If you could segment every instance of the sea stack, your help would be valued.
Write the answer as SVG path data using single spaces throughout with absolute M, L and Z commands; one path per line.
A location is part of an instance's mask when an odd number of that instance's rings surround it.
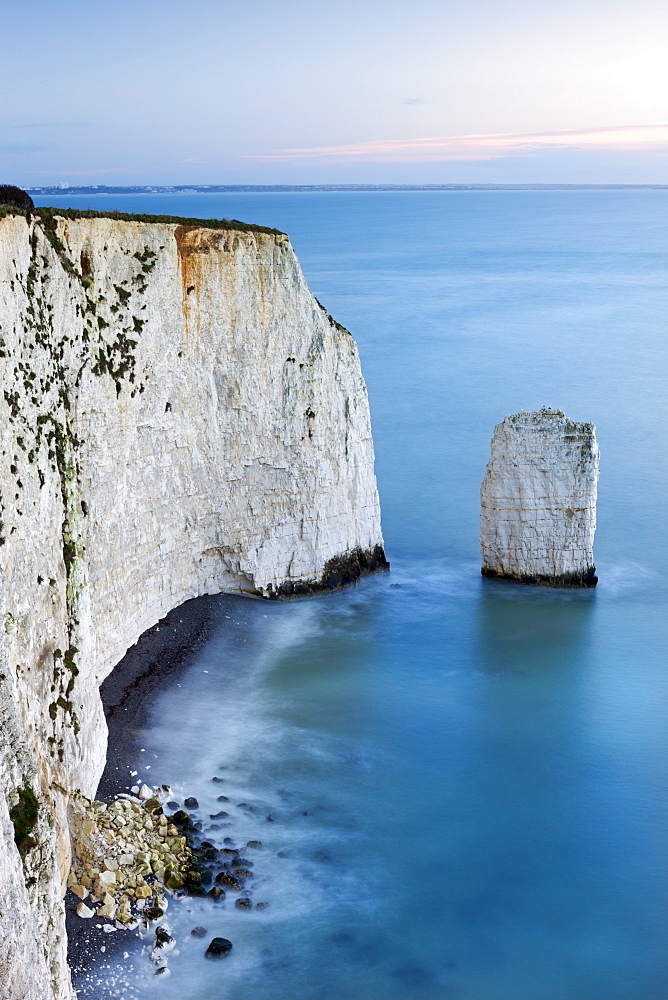
M 597 582 L 593 554 L 599 462 L 599 454 L 594 424 L 570 420 L 561 410 L 544 408 L 535 412 L 523 412 L 507 416 L 495 429 L 491 445 L 491 455 L 481 489 L 481 514 L 480 537 L 483 575 L 522 583 L 560 587 L 595 587 Z

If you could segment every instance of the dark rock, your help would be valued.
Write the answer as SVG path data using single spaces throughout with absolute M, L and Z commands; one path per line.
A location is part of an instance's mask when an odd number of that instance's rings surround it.
M 266 820 L 269 822 L 274 822 L 275 820 L 275 818 L 273 814 L 270 814 L 266 816 Z
M 167 807 L 174 810 L 178 810 L 179 808 L 179 803 L 174 801 L 171 801 L 167 802 Z
M 191 930 L 191 936 L 199 938 L 205 937 L 207 933 L 207 929 L 201 926 L 197 926 Z
M 192 826 L 191 818 L 189 814 L 183 810 L 179 810 L 169 818 L 174 825 L 184 827 Z
M 164 911 L 160 907 L 154 906 L 149 907 L 144 907 L 141 912 L 144 919 L 148 922 L 156 921 L 164 916 Z
M 200 843 L 200 848 L 206 850 L 211 849 L 215 849 L 215 845 L 210 842 L 206 840 L 205 840 Z
M 239 868 L 234 870 L 233 877 L 240 879 L 244 879 L 253 878 L 254 874 L 251 870 L 244 868 Z
M 256 905 L 256 909 L 261 910 L 268 908 L 269 904 L 270 903 L 264 902 L 258 902 Z
M 210 780 L 215 783 L 220 783 L 224 781 L 224 779 L 220 777 L 216 776 L 215 776 Z
M 363 550 L 358 548 L 331 559 L 326 563 L 320 580 L 316 582 L 296 581 L 282 583 L 275 590 L 270 583 L 267 589 L 269 599 L 277 599 L 282 597 L 308 594 L 323 590 L 330 590 L 353 583 L 363 574 L 387 570 L 389 566 L 382 546 L 378 545 L 372 550 Z
M 218 886 L 214 886 L 208 891 L 207 895 L 209 898 L 216 902 L 224 900 L 226 895 L 223 889 Z
M 229 953 L 233 946 L 229 940 L 221 937 L 214 937 L 209 945 L 205 954 L 205 958 L 210 959 L 217 959 L 225 957 Z
M 229 848 L 223 848 L 220 852 L 221 856 L 229 858 L 235 858 L 239 856 L 239 852 L 237 849 Z
M 188 884 L 187 888 L 189 896 L 198 897 L 207 897 L 207 892 L 205 888 L 198 884 Z
M 222 810 L 215 814 L 210 814 L 210 819 L 214 820 L 219 819 L 226 818 L 230 815 L 228 813 Z
M 198 809 L 199 805 L 198 800 L 194 797 L 190 796 L 184 800 L 184 805 L 186 809 Z
M 243 890 L 245 884 L 242 878 L 237 875 L 226 871 L 221 871 L 216 877 L 216 882 L 220 885 L 224 885 L 233 890 L 238 891 Z
M 235 843 L 231 837 L 228 836 L 224 838 L 223 843 L 227 845 L 228 847 L 232 848 L 236 848 L 236 844 Z
M 224 795 L 221 795 L 217 797 L 217 801 L 222 802 L 228 802 L 230 801 L 228 797 Z
M 250 840 L 252 841 L 248 841 L 246 846 L 249 848 L 258 849 L 262 847 L 262 842 L 258 840 Z
M 521 575 L 501 573 L 486 567 L 481 568 L 482 575 L 489 578 L 524 584 L 560 588 L 591 588 L 596 587 L 598 580 L 594 565 L 580 572 L 570 572 L 555 576 L 523 574 Z
M 252 899 L 245 897 L 238 897 L 235 902 L 235 907 L 246 910 L 252 910 Z
M 241 868 L 246 867 L 250 868 L 254 866 L 253 862 L 243 858 L 238 857 L 233 859 L 231 863 L 232 868 Z
M 155 948 L 164 951 L 170 950 L 176 944 L 175 940 L 167 930 L 163 927 L 158 927 L 155 932 Z

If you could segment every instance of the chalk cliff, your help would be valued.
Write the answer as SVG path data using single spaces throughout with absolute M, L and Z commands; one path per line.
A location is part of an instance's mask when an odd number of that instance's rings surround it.
M 19 213 L 0 218 L 0 610 L 2 627 L 0 649 L 0 800 L 0 991 L 7 1000 L 46 1000 L 72 996 L 66 964 L 62 897 L 70 861 L 68 806 L 77 790 L 92 796 L 103 767 L 107 742 L 98 685 L 144 630 L 186 598 L 231 590 L 268 598 L 330 588 L 384 565 L 367 396 L 355 342 L 313 299 L 286 235 L 258 228 L 85 217 L 42 211 L 28 219 Z
M 543 409 L 537 412 L 523 412 L 508 416 L 495 427 L 491 448 L 491 456 L 482 485 L 480 542 L 482 555 L 482 573 L 488 576 L 541 585 L 593 587 L 597 581 L 593 557 L 599 460 L 599 452 L 593 424 L 570 421 L 560 410 Z

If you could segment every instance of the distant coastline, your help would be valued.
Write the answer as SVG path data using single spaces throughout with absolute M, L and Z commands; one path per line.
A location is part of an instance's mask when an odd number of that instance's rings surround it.
M 98 185 L 78 186 L 56 185 L 24 188 L 32 195 L 43 196 L 99 194 L 164 194 L 260 193 L 361 192 L 442 191 L 510 191 L 534 190 L 539 191 L 562 190 L 656 190 L 668 189 L 668 184 L 437 184 L 415 185 L 387 184 L 330 184 L 308 185 L 157 185 L 117 186 Z

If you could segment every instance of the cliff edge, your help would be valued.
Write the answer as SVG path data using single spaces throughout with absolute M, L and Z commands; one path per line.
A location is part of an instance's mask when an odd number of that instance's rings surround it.
M 355 342 L 312 297 L 286 235 L 240 225 L 95 217 L 37 209 L 35 214 L 7 214 L 0 218 L 0 616 L 0 740 L 0 865 L 0 983 L 6 1000 L 41 1000 L 73 996 L 67 970 L 62 899 L 70 863 L 69 805 L 78 792 L 92 796 L 104 765 L 107 738 L 98 685 L 143 631 L 187 598 L 226 590 L 270 599 L 332 588 L 385 565 L 367 397 Z

